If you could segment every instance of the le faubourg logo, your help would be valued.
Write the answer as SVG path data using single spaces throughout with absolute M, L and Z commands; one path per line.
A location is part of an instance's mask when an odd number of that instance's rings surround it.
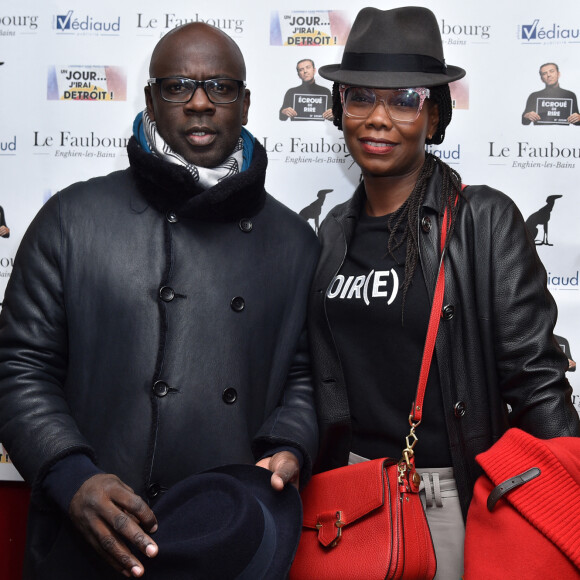
M 244 19 L 239 19 L 226 17 L 202 16 L 198 13 L 193 16 L 190 14 L 179 15 L 174 13 L 165 13 L 161 15 L 154 15 L 142 13 L 137 13 L 137 30 L 155 30 L 160 29 L 164 31 L 192 22 L 202 22 L 216 27 L 227 32 L 241 34 L 244 30 Z
M 0 256 L 0 268 L 1 270 L 5 270 L 9 268 L 11 269 L 13 267 L 14 263 L 14 257 Z
M 118 35 L 120 32 L 120 26 L 121 20 L 120 16 L 113 19 L 103 19 L 89 15 L 77 15 L 74 10 L 70 10 L 64 14 L 58 14 L 53 17 L 53 27 L 58 33 L 65 34 L 103 34 Z
M 263 144 L 271 160 L 280 160 L 286 163 L 299 164 L 346 164 L 350 155 L 344 142 L 344 137 L 340 137 L 338 142 L 323 137 L 312 139 L 308 139 L 301 137 L 290 137 L 286 139 L 274 141 L 268 137 L 263 137 Z
M 545 22 L 538 19 L 534 19 L 530 23 L 518 25 L 518 38 L 521 39 L 523 44 L 548 44 L 574 42 L 580 42 L 580 28 L 576 26 L 565 25 L 549 21 Z
M 498 144 L 497 142 L 489 141 L 488 157 L 493 160 L 494 164 L 506 164 L 510 163 L 512 167 L 516 167 L 524 169 L 531 168 L 570 169 L 574 169 L 578 163 L 574 160 L 580 159 L 580 147 L 576 147 L 560 146 L 553 142 L 540 145 L 533 144 L 527 141 L 519 141 L 512 145 Z
M 14 263 L 14 258 L 7 256 L 0 256 L 0 278 L 9 278 L 11 274 Z
M 113 158 L 125 153 L 129 138 L 125 137 L 98 134 L 92 131 L 87 134 L 78 135 L 70 131 L 61 131 L 54 135 L 48 135 L 36 130 L 33 135 L 34 154 L 48 154 L 54 152 L 54 157 L 67 158 Z
M 38 16 L 34 15 L 4 15 L 0 13 L 0 37 L 5 36 L 16 36 L 16 33 L 25 33 L 29 34 L 36 31 L 38 27 Z
M 479 24 L 467 24 L 446 19 L 442 19 L 439 24 L 443 42 L 444 44 L 453 45 L 465 45 L 469 42 L 480 43 L 489 41 L 491 34 L 491 26 Z

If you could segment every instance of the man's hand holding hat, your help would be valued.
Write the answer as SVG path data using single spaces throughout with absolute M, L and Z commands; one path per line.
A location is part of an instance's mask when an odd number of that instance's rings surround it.
M 157 531 L 157 521 L 155 515 L 142 498 L 135 494 L 132 489 L 121 481 L 117 476 L 110 474 L 97 474 L 87 480 L 73 497 L 69 510 L 70 516 L 75 525 L 97 552 L 117 570 L 127 576 L 141 577 L 144 572 L 144 567 L 129 549 L 127 544 L 133 545 L 149 558 L 156 556 L 158 551 L 157 544 L 146 534 Z
M 271 484 L 274 489 L 281 490 L 289 483 L 298 488 L 300 468 L 298 459 L 291 451 L 281 451 L 270 457 L 267 457 L 257 462 L 255 465 L 272 471 Z

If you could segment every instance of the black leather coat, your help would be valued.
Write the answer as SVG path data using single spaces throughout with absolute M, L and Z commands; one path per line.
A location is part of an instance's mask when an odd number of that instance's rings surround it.
M 288 444 L 301 450 L 305 460 L 300 479 L 307 482 L 318 443 L 305 325 L 308 290 L 319 252 L 317 238 L 307 223 L 264 191 L 266 151 L 256 142 L 250 169 L 192 197 L 192 181 L 187 171 L 147 155 L 132 141 L 129 147 L 131 168 L 74 185 L 52 197 L 35 218 L 22 242 L 6 292 L 0 323 L 0 436 L 22 476 L 34 486 L 30 539 L 38 561 L 48 555 L 58 529 L 59 513 L 40 514 L 44 498 L 38 485 L 51 465 L 71 452 L 85 452 L 106 472 L 114 473 L 148 499 L 190 474 L 224 463 L 252 463 L 271 447 Z
M 552 335 L 557 316 L 556 305 L 546 286 L 546 274 L 516 206 L 507 196 L 486 186 L 473 186 L 465 189 L 460 199 L 457 219 L 445 260 L 445 297 L 436 350 L 450 448 L 462 506 L 466 514 L 475 480 L 480 472 L 474 456 L 490 447 L 511 424 L 542 438 L 580 435 L 580 421 L 571 401 L 571 388 L 565 376 L 568 362 Z M 321 225 L 319 235 L 322 245 L 322 255 L 314 278 L 309 307 L 309 332 L 322 448 L 315 470 L 321 471 L 347 464 L 350 447 L 351 428 L 346 386 L 325 310 L 325 293 L 342 264 L 365 197 L 362 183 L 351 200 L 334 208 Z M 427 289 L 433 294 L 439 262 L 439 206 L 441 179 L 439 169 L 431 179 L 417 223 L 421 266 Z M 420 440 L 416 449 L 421 454 Z M 416 434 L 421 438 L 420 425 Z

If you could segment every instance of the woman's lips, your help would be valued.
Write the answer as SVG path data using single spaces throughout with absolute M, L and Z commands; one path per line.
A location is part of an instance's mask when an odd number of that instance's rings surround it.
M 364 151 L 375 154 L 390 154 L 396 145 L 395 143 L 386 141 L 366 138 L 360 138 L 359 141 Z

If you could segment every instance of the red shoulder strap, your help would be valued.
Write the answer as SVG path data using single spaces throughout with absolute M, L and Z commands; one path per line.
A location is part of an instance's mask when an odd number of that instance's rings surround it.
M 411 410 L 410 421 L 416 424 L 422 420 L 423 404 L 428 377 L 436 340 L 441 313 L 444 295 L 445 276 L 444 271 L 444 252 L 446 239 L 450 225 L 447 208 L 444 213 L 441 230 L 441 255 L 439 269 L 429 321 L 426 340 L 423 354 L 416 396 Z M 467 186 L 462 184 L 462 191 Z M 455 201 L 456 205 L 458 201 L 458 195 Z

